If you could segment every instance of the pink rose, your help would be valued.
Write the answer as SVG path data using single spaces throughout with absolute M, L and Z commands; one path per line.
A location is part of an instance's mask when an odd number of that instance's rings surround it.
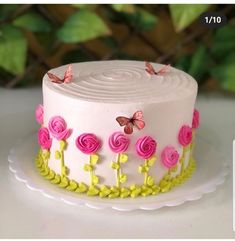
M 45 127 L 41 127 L 38 131 L 38 142 L 42 149 L 47 149 L 47 150 L 51 148 L 52 140 L 50 137 L 48 129 Z
M 191 127 L 190 127 L 187 125 L 183 125 L 180 130 L 179 132 L 178 139 L 180 144 L 185 147 L 186 146 L 190 144 L 192 140 L 192 131 Z
M 49 122 L 48 127 L 52 135 L 52 136 L 58 140 L 65 140 L 70 136 L 72 131 L 71 129 L 67 129 L 67 125 L 65 121 L 62 117 L 58 116 L 54 116 L 56 117 L 52 117 Z
M 125 135 L 121 132 L 116 132 L 112 134 L 109 138 L 109 146 L 112 151 L 116 153 L 121 153 L 126 151 L 130 143 L 130 140 L 128 139 L 126 135 Z
M 99 150 L 101 146 L 101 142 L 96 136 L 96 135 L 89 133 L 84 133 L 77 137 L 76 141 L 76 145 L 79 150 L 86 154 L 94 154 Z
M 175 148 L 171 146 L 168 146 L 164 148 L 161 154 L 161 160 L 164 166 L 168 168 L 174 167 L 177 163 L 179 159 L 179 154 Z
M 36 109 L 35 112 L 35 117 L 37 122 L 42 125 L 43 124 L 44 112 L 43 105 L 39 104 Z
M 143 137 L 138 139 L 137 143 L 136 144 L 136 151 L 139 156 L 145 158 L 143 159 L 147 159 L 149 158 L 155 154 L 157 145 L 156 141 L 149 136 L 145 136 Z
M 193 118 L 192 123 L 192 127 L 193 129 L 197 129 L 199 127 L 200 119 L 200 114 L 198 110 L 196 109 L 194 109 Z

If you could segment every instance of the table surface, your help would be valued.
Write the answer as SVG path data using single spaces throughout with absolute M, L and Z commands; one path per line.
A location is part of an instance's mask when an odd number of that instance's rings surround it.
M 34 120 L 34 110 L 36 105 L 42 102 L 41 88 L 35 88 L 15 90 L 0 89 L 0 203 L 0 238 L 235 238 L 235 234 L 232 228 L 232 170 L 228 176 L 224 184 L 218 187 L 217 191 L 206 195 L 202 199 L 184 204 L 176 207 L 167 207 L 154 211 L 147 212 L 140 210 L 124 213 L 111 210 L 96 210 L 71 206 L 45 198 L 40 193 L 31 191 L 15 179 L 8 169 L 7 157 L 9 150 L 19 138 L 38 128 Z M 235 98 L 218 93 L 198 95 L 197 106 L 201 113 L 201 125 L 200 132 L 221 152 L 230 163 L 232 168 L 232 142 L 235 137 L 235 111 L 234 107 Z

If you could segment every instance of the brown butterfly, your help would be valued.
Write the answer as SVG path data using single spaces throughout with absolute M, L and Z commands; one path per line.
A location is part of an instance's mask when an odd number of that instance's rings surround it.
M 117 117 L 116 120 L 119 124 L 121 126 L 125 126 L 124 131 L 127 134 L 132 134 L 133 132 L 133 126 L 140 130 L 144 128 L 145 126 L 145 122 L 143 120 L 143 112 L 141 111 L 136 111 L 131 118 L 129 118 L 121 116 Z
M 72 79 L 73 75 L 72 74 L 72 67 L 73 66 L 69 65 L 64 75 L 63 79 L 62 79 L 55 75 L 51 73 L 47 72 L 48 77 L 50 78 L 53 83 L 57 83 L 59 84 L 66 83 L 70 83 Z
M 145 62 L 146 69 L 145 70 L 151 75 L 161 75 L 165 74 L 167 70 L 170 66 L 170 64 L 166 65 L 159 70 L 160 71 L 155 71 L 155 70 L 152 65 L 148 62 Z

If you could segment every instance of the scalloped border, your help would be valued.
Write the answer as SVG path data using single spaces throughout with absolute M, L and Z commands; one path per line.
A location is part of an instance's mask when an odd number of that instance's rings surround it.
M 155 182 L 151 185 L 146 184 L 138 185 L 134 184 L 135 188 L 133 190 L 131 186 L 117 187 L 118 186 L 100 185 L 95 185 L 91 186 L 84 183 L 79 183 L 74 180 L 70 179 L 66 176 L 62 177 L 61 175 L 57 174 L 52 170 L 48 167 L 44 165 L 44 163 L 41 150 L 40 149 L 35 160 L 35 165 L 38 170 L 39 174 L 46 180 L 51 183 L 58 186 L 71 192 L 77 193 L 77 189 L 81 188 L 82 184 L 86 189 L 82 191 L 78 191 L 79 194 L 85 194 L 89 196 L 98 196 L 101 198 L 128 198 L 126 197 L 136 198 L 139 196 L 147 197 L 148 196 L 157 195 L 168 192 L 176 187 L 185 183 L 193 174 L 196 168 L 196 164 L 194 159 L 190 156 L 189 162 L 187 166 L 184 171 L 177 175 L 178 176 L 173 177 L 167 172 L 163 177 L 158 183 Z M 111 193 L 106 194 L 102 197 L 102 189 L 103 187 Z M 122 196 L 123 192 L 123 188 L 129 192 L 126 196 Z M 93 188 L 97 191 L 94 193 L 90 193 L 90 188 Z M 136 194 L 132 195 L 136 188 L 139 190 Z M 56 177 L 60 179 L 56 182 L 54 181 Z M 61 186 L 61 181 L 65 181 L 63 182 Z M 74 185 L 75 183 L 75 187 L 71 187 Z
M 160 203 L 144 203 L 144 199 L 149 200 L 149 199 L 158 198 L 158 196 L 151 196 L 143 199 L 143 204 L 139 204 L 131 203 L 129 199 L 122 199 L 122 204 L 115 204 L 115 199 L 110 200 L 105 199 L 95 200 L 95 197 L 85 197 L 87 198 L 77 196 L 75 197 L 66 196 L 66 190 L 61 190 L 59 193 L 49 189 L 45 190 L 39 187 L 35 184 L 30 182 L 24 172 L 21 170 L 20 165 L 17 159 L 17 152 L 14 147 L 10 151 L 8 157 L 9 165 L 9 169 L 14 175 L 16 179 L 20 182 L 24 183 L 29 190 L 40 192 L 44 196 L 51 199 L 64 202 L 66 204 L 80 207 L 85 206 L 91 208 L 100 210 L 109 208 L 120 211 L 124 211 L 145 210 L 150 211 L 159 209 L 165 206 L 169 207 L 176 206 L 180 205 L 188 201 L 199 200 L 205 194 L 210 193 L 215 191 L 218 186 L 224 183 L 226 177 L 229 172 L 228 163 L 221 163 L 221 170 L 213 181 L 209 183 L 200 190 L 172 201 L 167 201 Z M 21 147 L 21 141 L 28 137 L 29 138 L 32 134 L 17 141 L 15 147 Z M 52 185 L 50 182 L 48 185 Z

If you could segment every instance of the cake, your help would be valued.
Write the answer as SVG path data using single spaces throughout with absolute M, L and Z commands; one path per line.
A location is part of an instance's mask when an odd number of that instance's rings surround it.
M 188 74 L 175 68 L 154 63 L 147 63 L 140 61 L 131 61 L 112 60 L 77 63 L 59 67 L 49 71 L 43 78 L 43 104 L 36 106 L 36 120 L 41 125 L 38 131 L 38 141 L 40 149 L 36 159 L 36 165 L 39 173 L 52 183 L 80 195 L 98 196 L 102 198 L 134 198 L 160 194 L 171 190 L 182 183 L 190 177 L 195 169 L 195 162 L 193 158 L 193 150 L 195 138 L 195 132 L 199 124 L 199 113 L 194 107 L 197 94 L 197 82 Z

